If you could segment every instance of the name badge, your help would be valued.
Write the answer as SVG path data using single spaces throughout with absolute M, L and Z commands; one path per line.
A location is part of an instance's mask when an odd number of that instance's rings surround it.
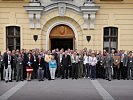
M 132 62 L 132 61 L 133 60 L 129 61 Z
M 40 64 L 39 65 L 40 67 Z
M 42 69 L 40 66 L 39 69 Z
M 3 61 L 2 59 L 1 61 Z
M 115 61 L 118 62 L 118 60 Z
M 29 60 L 28 63 L 30 63 Z
M 36 62 L 36 60 L 33 61 Z
M 18 63 L 21 64 L 23 63 Z
M 8 61 L 8 64 L 10 64 L 10 61 Z
M 123 62 L 122 60 L 121 62 Z
M 102 61 L 101 60 L 101 62 L 102 62 Z

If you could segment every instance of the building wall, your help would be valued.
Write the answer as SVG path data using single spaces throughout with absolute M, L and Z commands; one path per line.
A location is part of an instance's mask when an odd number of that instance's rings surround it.
M 55 23 L 60 22 L 67 22 L 74 26 L 77 31 L 78 37 L 78 49 L 82 49 L 85 47 L 97 50 L 102 50 L 103 48 L 103 29 L 104 27 L 113 26 L 118 27 L 118 49 L 131 50 L 133 50 L 133 4 L 133 0 L 115 1 L 105 1 L 95 0 L 96 4 L 96 5 L 100 6 L 100 10 L 97 12 L 95 22 L 95 29 L 93 30 L 87 29 L 89 30 L 84 30 L 83 27 L 83 17 L 82 13 L 79 13 L 71 10 L 67 10 L 65 14 L 65 17 L 59 17 L 58 10 L 58 9 L 51 10 L 47 12 L 43 12 L 41 18 L 41 29 L 31 29 L 29 28 L 30 24 L 29 19 L 27 12 L 23 6 L 27 6 L 29 1 L 28 0 L 18 1 L 4 1 L 0 0 L 0 50 L 3 51 L 6 49 L 6 26 L 15 25 L 20 26 L 21 28 L 21 48 L 29 49 L 38 48 L 42 48 L 46 49 L 46 38 L 49 27 Z M 36 43 L 33 39 L 33 35 L 37 35 L 35 34 L 39 35 L 37 42 Z M 86 37 L 88 35 L 92 36 L 92 38 L 90 42 L 86 41 Z M 82 3 L 80 2 L 79 6 Z

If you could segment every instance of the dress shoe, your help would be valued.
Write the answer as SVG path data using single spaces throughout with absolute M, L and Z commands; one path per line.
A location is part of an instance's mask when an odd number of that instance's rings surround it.
M 9 82 L 12 82 L 12 80 L 9 80 Z
M 8 83 L 8 81 L 5 81 L 5 83 Z

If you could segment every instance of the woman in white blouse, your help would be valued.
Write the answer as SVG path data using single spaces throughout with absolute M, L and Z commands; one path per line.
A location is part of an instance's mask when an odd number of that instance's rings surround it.
M 96 70 L 97 58 L 96 59 L 95 54 L 96 53 L 92 52 L 92 56 L 90 58 L 90 65 L 91 69 L 90 67 L 91 71 L 91 78 L 92 80 L 96 79 Z

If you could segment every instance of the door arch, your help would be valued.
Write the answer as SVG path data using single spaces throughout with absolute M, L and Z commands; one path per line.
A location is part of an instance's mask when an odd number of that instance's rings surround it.
M 75 49 L 75 36 L 73 30 L 67 25 L 62 24 L 55 26 L 51 31 L 49 36 L 50 42 L 50 46 L 49 46 L 51 50 L 58 48 L 61 49 L 62 48 L 66 49 L 70 48 L 71 49 Z
M 48 28 L 47 32 L 46 33 L 46 50 L 50 49 L 50 45 L 51 47 L 50 43 L 50 39 L 49 34 L 50 36 L 51 31 L 55 26 L 63 24 L 68 26 L 73 30 L 75 37 L 74 44 L 75 42 L 74 46 L 76 46 L 73 48 L 78 49 L 78 33 L 76 29 L 71 23 L 64 21 L 59 21 L 57 22 L 56 22 Z

